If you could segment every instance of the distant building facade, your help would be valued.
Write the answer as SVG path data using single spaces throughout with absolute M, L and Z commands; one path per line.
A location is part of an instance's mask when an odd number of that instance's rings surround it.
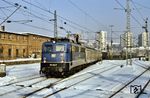
M 40 57 L 41 55 L 41 53 L 42 43 L 48 41 L 52 39 L 49 37 L 39 35 L 35 34 L 28 33 L 24 34 L 13 33 L 11 32 L 6 32 L 2 30 L 0 32 L 0 60 L 7 59 L 26 58 L 25 57 L 37 56 Z
M 142 33 L 138 36 L 138 45 L 144 47 L 148 46 L 147 45 L 147 42 L 149 42 L 149 33 L 148 36 L 146 32 L 144 32 Z
M 99 47 L 97 48 L 99 48 L 103 51 L 106 51 L 107 49 L 107 32 L 105 31 L 99 31 L 101 32 L 97 32 L 97 37 L 98 45 Z
M 132 47 L 133 45 L 133 40 L 132 36 L 133 36 L 131 32 L 127 32 L 123 34 L 120 39 L 121 41 L 121 46 L 124 47 Z

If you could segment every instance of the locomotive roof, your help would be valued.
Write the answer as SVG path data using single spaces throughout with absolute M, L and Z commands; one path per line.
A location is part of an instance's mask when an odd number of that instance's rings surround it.
M 90 46 L 82 45 L 84 44 L 74 42 L 74 41 L 67 38 L 58 38 L 56 39 L 54 38 L 50 41 L 44 43 L 52 42 L 50 43 L 55 42 L 59 42 L 63 43 L 64 42 L 65 43 L 66 42 L 76 45 L 83 47 L 85 47 L 89 49 L 97 50 L 97 49 L 89 47 Z

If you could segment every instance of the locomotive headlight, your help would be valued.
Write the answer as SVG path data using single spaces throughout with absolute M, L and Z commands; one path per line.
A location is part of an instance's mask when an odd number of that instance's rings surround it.
M 42 62 L 46 63 L 46 57 L 44 57 L 44 61 Z

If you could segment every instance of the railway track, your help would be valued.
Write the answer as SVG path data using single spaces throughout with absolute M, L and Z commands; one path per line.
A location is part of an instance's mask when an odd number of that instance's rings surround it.
M 40 81 L 39 81 L 35 83 L 30 84 L 29 86 L 25 86 L 21 85 L 17 86 L 18 88 L 4 93 L 0 94 L 0 96 L 2 96 L 15 92 L 25 89 L 27 87 L 33 87 L 31 86 L 41 82 L 44 82 L 46 80 L 42 80 Z M 40 89 L 38 88 L 37 88 L 38 90 Z M 51 80 L 50 78 L 49 80 Z M 58 81 L 60 81 L 59 79 Z M 51 84 L 53 84 L 52 82 Z M 57 81 L 56 80 L 56 82 L 57 82 Z
M 59 81 L 47 86 L 35 91 L 25 95 L 22 97 L 25 98 L 31 96 L 34 94 L 39 92 L 40 91 L 41 91 L 46 88 L 52 88 L 58 84 L 65 82 L 69 80 L 71 80 L 77 78 L 78 78 L 85 75 L 85 74 L 90 73 L 90 72 L 86 72 L 88 73 L 84 73 L 80 75 L 79 75 L 69 78 L 62 80 Z M 87 76 L 86 78 L 82 79 L 78 79 L 79 81 L 74 83 L 70 85 L 68 85 L 65 87 L 59 89 L 50 94 L 49 94 L 43 98 L 46 98 L 55 94 L 59 92 L 69 88 L 77 84 L 87 80 L 93 77 L 93 75 L 89 75 L 91 76 Z M 102 70 L 102 68 L 100 72 L 97 72 L 97 74 L 100 74 L 113 69 L 114 68 L 119 67 L 119 65 L 114 66 L 113 67 L 111 66 L 110 68 L 110 65 L 108 69 L 108 67 Z M 92 70 L 91 72 L 96 72 L 94 71 L 98 70 L 97 71 L 101 69 L 96 69 L 96 70 Z
M 150 67 L 147 68 L 147 69 L 137 76 L 135 77 L 130 81 L 126 83 L 125 84 L 125 85 L 120 88 L 116 91 L 114 92 L 116 93 L 114 93 L 107 98 L 111 98 L 118 94 L 120 92 L 129 85 L 140 77 L 145 73 L 149 71 L 150 71 Z M 138 94 L 136 98 L 137 98 L 141 95 L 139 94 L 143 94 L 142 93 L 148 84 L 149 84 L 150 80 L 144 85 L 144 86 L 140 93 Z
M 0 86 L 1 87 L 13 85 L 18 83 L 32 80 L 39 78 L 43 78 L 42 77 L 38 75 L 36 76 L 30 76 L 26 77 L 22 78 L 24 77 L 18 78 L 15 80 L 16 81 L 10 82 Z
M 29 89 L 28 93 L 26 92 L 19 95 L 19 96 L 21 95 L 25 95 L 22 97 L 27 97 L 40 91 L 46 88 L 50 88 L 55 86 L 56 85 L 60 83 L 62 83 L 66 81 L 70 80 L 83 76 L 88 73 L 93 72 L 100 70 L 101 70 L 100 73 L 110 70 L 113 68 L 118 67 L 120 64 L 119 65 L 115 64 L 117 65 L 112 67 L 112 65 L 106 67 L 100 68 L 98 68 L 94 70 L 87 72 L 81 73 L 80 75 L 76 75 L 70 78 L 69 76 L 69 78 L 61 79 L 57 79 L 57 80 L 50 83 L 51 82 L 49 82 L 48 86 L 46 83 L 46 85 L 42 87 L 43 86 L 39 87 L 35 87 L 35 89 L 30 91 Z M 3 97 L 8 95 L 9 94 L 14 93 L 19 91 L 19 93 L 22 89 L 22 92 L 24 88 L 25 90 L 28 86 L 30 89 L 30 86 L 32 89 L 32 85 L 34 87 L 33 85 L 39 84 L 45 81 L 50 81 L 51 81 L 51 77 L 49 80 L 45 79 L 41 80 L 38 81 L 27 85 L 27 86 L 23 85 L 17 85 L 22 82 L 31 81 L 38 78 L 42 78 L 37 76 L 34 77 L 30 76 L 32 77 L 28 77 L 27 80 L 25 77 L 25 80 L 22 76 L 21 78 L 22 79 L 14 82 L 12 82 L 7 84 L 2 87 L 6 87 L 5 86 L 7 87 L 13 85 L 17 87 L 16 89 L 10 90 L 6 92 L 0 94 L 0 96 L 4 96 Z M 92 77 L 94 77 L 92 76 L 90 77 L 88 77 L 85 79 L 74 84 L 69 86 L 66 88 L 64 88 L 64 90 L 70 87 L 86 80 L 91 78 Z M 54 94 L 57 93 L 56 91 Z M 60 92 L 60 91 L 61 90 L 57 91 Z M 63 88 L 62 89 L 63 91 Z M 25 94 L 26 93 L 28 94 Z

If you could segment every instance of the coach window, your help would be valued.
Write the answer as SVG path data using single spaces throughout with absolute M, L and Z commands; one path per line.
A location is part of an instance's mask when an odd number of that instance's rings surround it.
M 76 46 L 75 48 L 75 52 L 79 52 L 79 47 Z

